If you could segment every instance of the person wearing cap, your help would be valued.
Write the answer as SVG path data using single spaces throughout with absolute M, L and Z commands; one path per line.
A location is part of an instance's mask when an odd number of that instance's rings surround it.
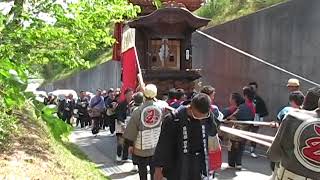
M 157 95 L 157 90 L 156 86 L 152 84 L 148 84 L 145 88 L 143 94 L 145 98 L 145 102 L 138 108 L 133 112 L 130 119 L 124 134 L 126 141 L 130 144 L 129 151 L 132 155 L 133 160 L 138 166 L 139 175 L 141 180 L 147 180 L 147 176 L 148 172 L 147 167 L 148 165 L 150 168 L 150 174 L 153 175 L 154 169 L 152 162 L 152 158 L 157 144 L 161 129 L 162 118 L 164 109 L 159 106 L 155 98 Z
M 287 84 L 287 88 L 289 93 L 288 97 L 290 98 L 290 95 L 291 93 L 299 91 L 300 93 L 300 83 L 298 79 L 292 78 L 288 80 Z M 287 108 L 291 106 L 291 103 L 289 102 L 287 102 L 287 104 L 280 107 L 277 111 L 278 111 L 277 124 L 282 122 L 283 119 L 287 113 L 286 111 L 292 108 Z M 271 161 L 271 170 L 274 171 L 276 167 L 276 163 Z
M 288 80 L 287 87 L 289 92 L 300 91 L 300 83 L 298 79 L 297 79 L 292 78 Z
M 272 179 L 279 180 L 315 180 L 319 179 L 320 169 L 320 157 L 319 153 L 320 149 L 319 145 L 320 143 L 320 112 L 319 108 L 320 92 L 320 87 L 315 87 L 310 89 L 309 89 L 303 103 L 304 110 L 298 109 L 297 108 L 290 111 L 284 118 L 270 148 L 268 149 L 267 154 L 271 161 L 275 162 L 277 165 L 274 171 Z

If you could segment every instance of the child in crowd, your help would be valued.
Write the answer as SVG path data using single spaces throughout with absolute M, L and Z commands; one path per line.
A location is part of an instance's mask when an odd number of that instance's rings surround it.
M 289 106 L 288 106 L 284 108 L 278 113 L 277 117 L 278 121 L 282 122 L 282 121 L 289 112 L 295 109 L 301 109 L 302 103 L 303 105 L 304 97 L 304 96 L 302 92 L 300 91 L 293 91 L 295 92 L 291 92 L 289 96 Z
M 236 93 L 231 94 L 230 103 L 232 108 L 229 109 L 229 113 L 233 113 L 227 117 L 227 120 L 244 121 L 253 121 L 255 114 L 255 107 L 253 103 L 254 96 L 254 92 L 252 88 L 248 87 L 244 87 L 243 90 L 243 94 L 244 98 L 242 98 L 240 94 Z M 242 166 L 242 158 L 246 141 L 246 140 L 237 136 L 230 135 L 230 141 L 228 149 L 228 163 L 229 167 L 234 168 L 241 170 Z M 235 123 L 231 128 L 247 131 L 249 130 L 250 126 L 245 124 L 239 124 Z

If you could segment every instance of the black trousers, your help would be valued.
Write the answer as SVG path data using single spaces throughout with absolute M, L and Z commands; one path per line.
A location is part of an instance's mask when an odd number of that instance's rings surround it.
M 90 120 L 90 117 L 83 115 L 79 115 L 79 117 L 77 118 L 78 119 L 76 120 L 79 121 L 81 128 L 84 128 L 89 120 Z M 78 122 L 77 123 L 77 127 L 78 126 Z
M 100 129 L 103 129 L 103 124 L 104 120 L 103 122 L 103 116 L 99 122 L 99 125 Z
M 115 131 L 115 122 L 116 116 L 114 115 L 110 116 L 107 116 L 109 128 L 110 128 L 110 132 L 113 134 Z
M 105 122 L 106 114 L 102 113 L 101 118 L 99 125 L 100 125 L 100 129 L 105 129 L 106 125 Z
M 153 178 L 155 169 L 152 163 L 152 156 L 150 157 L 142 157 L 134 155 L 133 154 L 133 158 L 137 165 L 138 165 L 138 169 L 140 180 L 147 180 L 147 176 L 148 172 L 147 167 L 148 165 L 150 168 L 150 170 L 151 180 L 155 179 Z
M 79 117 L 77 118 L 76 119 L 76 127 L 79 125 L 80 121 Z
M 270 167 L 273 172 L 274 172 L 275 168 L 275 162 L 270 161 L 272 162 L 270 162 Z
M 248 131 L 255 133 L 257 133 L 259 129 L 259 126 L 255 126 L 251 125 L 250 128 L 250 130 Z M 250 142 L 251 148 L 252 146 L 255 150 L 256 146 L 256 143 L 252 141 Z
M 231 141 L 232 145 L 231 146 L 231 151 L 228 151 L 228 162 L 229 166 L 233 167 L 237 166 L 242 165 L 242 158 L 245 146 L 245 142 L 243 141 Z
M 89 116 L 88 115 L 85 121 L 85 126 L 91 126 L 92 124 L 92 118 Z
M 63 112 L 62 111 L 58 111 L 58 113 L 57 114 L 60 119 L 63 120 Z
M 128 154 L 129 144 L 125 142 L 124 137 L 123 139 L 122 134 L 118 133 L 116 134 L 117 138 L 117 156 L 120 157 L 122 156 L 122 160 L 128 160 Z
M 62 118 L 63 121 L 66 122 L 66 123 L 71 125 L 71 123 L 72 113 L 68 112 L 64 112 Z
M 102 129 L 104 129 L 109 126 L 109 121 L 108 123 L 109 119 L 108 117 L 105 113 L 103 116 L 103 118 L 102 122 L 103 120 Z
M 100 127 L 101 116 L 97 117 L 92 117 L 92 125 L 93 123 L 92 130 L 92 134 L 94 134 L 94 135 L 99 133 Z

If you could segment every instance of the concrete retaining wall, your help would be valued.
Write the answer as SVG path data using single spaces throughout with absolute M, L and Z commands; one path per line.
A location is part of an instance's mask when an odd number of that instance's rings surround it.
M 120 62 L 116 61 L 109 61 L 94 68 L 79 72 L 68 77 L 64 79 L 56 81 L 52 83 L 44 85 L 39 88 L 40 90 L 44 90 L 48 92 L 58 89 L 72 89 L 78 92 L 82 90 L 93 92 L 98 88 L 107 89 L 112 87 L 113 88 L 121 87 L 121 81 L 120 83 L 121 73 L 121 66 Z
M 320 71 L 318 71 L 320 64 L 320 0 L 293 0 L 258 12 L 248 16 L 205 30 L 204 32 L 269 62 L 319 83 L 320 83 Z M 291 76 L 249 58 L 214 42 L 194 32 L 193 37 L 193 67 L 203 69 L 202 73 L 203 77 L 201 80 L 204 84 L 210 84 L 216 87 L 217 104 L 225 107 L 228 103 L 228 97 L 231 92 L 241 92 L 244 85 L 251 81 L 256 81 L 259 85 L 259 93 L 266 101 L 270 112 L 273 116 L 282 105 L 286 104 L 288 100 L 288 93 L 286 87 L 286 82 Z M 301 81 L 303 92 L 314 85 Z

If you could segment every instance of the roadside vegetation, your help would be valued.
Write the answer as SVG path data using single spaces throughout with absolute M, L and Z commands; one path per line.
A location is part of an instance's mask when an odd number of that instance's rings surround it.
M 126 18 L 132 18 L 136 16 L 140 9 L 124 0 L 93 0 L 65 1 L 40 0 L 36 1 L 15 0 L 0 2 L 0 52 L 0 180 L 4 176 L 19 179 L 98 179 L 105 178 L 101 173 L 78 148 L 69 142 L 67 137 L 72 129 L 54 116 L 54 109 L 46 108 L 34 100 L 33 94 L 25 92 L 27 85 L 28 78 L 34 77 L 54 80 L 65 76 L 80 69 L 84 69 L 108 60 L 111 54 L 111 46 L 115 41 L 112 37 L 112 25 Z M 211 25 L 219 24 L 246 15 L 285 0 L 211 0 L 196 12 L 200 16 L 212 19 Z
M 86 156 L 79 150 L 77 146 L 68 141 L 68 136 L 72 130 L 71 126 L 68 125 L 63 122 L 54 115 L 56 110 L 55 108 L 44 107 L 41 103 L 32 104 L 29 102 L 20 110 L 15 110 L 14 112 L 17 123 L 15 125 L 16 129 L 7 136 L 9 140 L 5 145 L 1 147 L 0 162 L 0 178 L 7 177 L 5 178 L 23 179 L 27 178 L 32 179 L 107 179 L 97 167 L 93 163 L 89 162 Z M 42 111 L 37 110 L 33 113 L 32 109 L 42 109 Z
M 125 18 L 132 18 L 136 16 L 140 9 L 124 0 L 95 0 L 63 1 L 41 0 L 36 1 L 18 0 L 0 2 L 0 180 L 4 176 L 15 179 L 98 179 L 105 178 L 78 148 L 71 144 L 66 138 L 73 128 L 66 125 L 54 116 L 50 109 L 45 108 L 35 100 L 33 93 L 25 92 L 29 78 L 51 78 L 62 71 L 86 68 L 90 67 L 94 56 L 99 56 L 116 41 L 112 38 L 112 24 L 121 21 Z
M 213 20 L 209 23 L 209 26 L 212 26 L 224 23 L 243 16 L 248 15 L 264 8 L 269 7 L 276 4 L 287 1 L 288 0 L 209 0 L 208 3 L 203 6 L 195 12 L 199 16 L 211 19 Z

